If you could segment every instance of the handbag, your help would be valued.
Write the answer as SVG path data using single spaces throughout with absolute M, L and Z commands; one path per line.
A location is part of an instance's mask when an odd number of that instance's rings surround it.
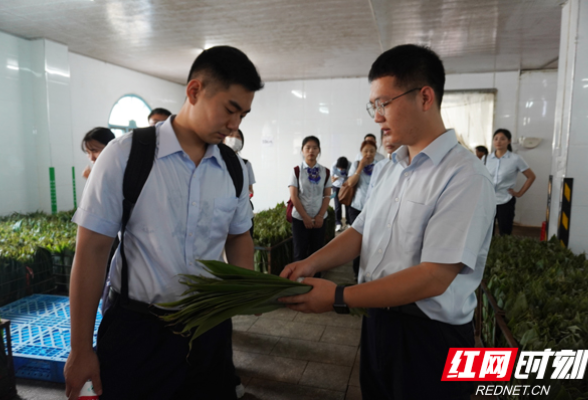
M 292 218 L 292 213 L 294 206 L 292 201 L 290 197 L 287 203 L 286 210 L 286 218 L 289 223 L 293 222 Z M 301 167 L 298 166 L 294 167 L 295 176 L 297 177 L 298 184 L 300 187 L 300 182 L 299 178 L 300 174 L 300 168 Z M 324 186 L 326 187 L 328 181 L 330 177 L 330 170 L 327 168 L 325 168 L 326 172 L 326 176 Z
M 347 182 L 344 182 L 339 190 L 338 195 L 339 203 L 348 206 L 350 206 L 354 197 L 356 191 L 357 185 L 352 187 L 347 184 Z
M 340 189 L 339 188 L 338 197 L 339 203 L 344 204 L 342 205 L 350 206 L 355 195 L 357 187 L 357 185 L 353 186 L 349 186 L 347 182 L 347 181 L 342 184 L 342 185 Z

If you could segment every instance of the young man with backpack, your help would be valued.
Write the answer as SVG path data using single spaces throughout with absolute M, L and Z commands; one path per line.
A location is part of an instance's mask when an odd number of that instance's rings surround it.
M 177 300 L 185 290 L 177 274 L 208 274 L 197 260 L 208 259 L 221 260 L 223 248 L 230 263 L 249 269 L 253 269 L 253 243 L 248 231 L 251 226 L 251 215 L 244 166 L 221 141 L 237 127 L 250 110 L 254 94 L 264 86 L 255 67 L 243 52 L 227 46 L 218 46 L 204 51 L 193 63 L 188 79 L 185 102 L 179 113 L 156 127 L 139 130 L 114 140 L 103 152 L 86 187 L 82 202 L 73 219 L 79 226 L 70 289 L 71 323 L 71 352 L 64 370 L 68 399 L 77 399 L 81 387 L 90 379 L 101 399 L 236 399 L 230 342 L 231 324 L 229 320 L 208 332 L 188 347 L 189 338 L 173 333 L 178 327 L 167 326 L 159 317 L 169 311 L 156 305 Z M 112 261 L 111 274 L 110 306 L 104 315 L 98 332 L 96 353 L 92 347 L 95 315 L 103 286 L 110 246 L 120 230 L 121 243 Z

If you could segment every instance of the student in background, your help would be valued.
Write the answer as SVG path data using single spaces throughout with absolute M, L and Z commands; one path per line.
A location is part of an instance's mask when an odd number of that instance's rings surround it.
M 377 150 L 377 140 L 375 135 L 371 133 L 365 134 L 364 141 L 371 141 L 375 145 Z M 380 153 L 376 150 L 375 159 L 376 162 L 383 160 L 386 157 Z M 360 161 L 363 157 L 363 153 L 362 155 L 361 150 L 356 156 L 355 161 Z
M 363 156 L 361 160 L 354 162 L 349 171 L 349 176 L 347 184 L 350 186 L 356 186 L 356 191 L 350 206 L 348 207 L 349 225 L 351 225 L 363 209 L 367 198 L 373 171 L 376 164 L 375 156 L 377 152 L 376 144 L 370 140 L 365 140 L 360 147 L 361 152 Z M 353 268 L 356 278 L 358 276 L 360 261 L 359 255 L 353 261 Z
M 481 146 L 476 146 L 475 151 L 476 156 L 486 164 L 486 159 L 489 153 L 488 149 L 484 146 L 480 145 Z
M 83 152 L 86 153 L 93 165 L 100 154 L 109 142 L 116 137 L 110 129 L 102 127 L 96 127 L 86 133 L 82 141 L 81 146 Z M 86 166 L 82 174 L 84 178 L 88 179 L 91 171 L 91 166 Z
M 333 192 L 334 192 L 335 213 L 336 219 L 336 232 L 342 231 L 342 205 L 339 201 L 338 196 L 339 191 L 343 183 L 347 180 L 348 174 L 349 162 L 346 157 L 340 157 L 332 166 L 331 170 L 332 176 L 331 176 Z M 347 207 L 345 207 L 346 211 L 345 214 L 348 219 L 348 212 Z
M 243 149 L 244 145 L 244 136 L 241 129 L 234 131 L 228 136 L 224 140 L 224 144 L 233 149 L 241 158 L 244 162 L 247 168 L 248 172 L 249 181 L 248 188 L 250 196 L 252 198 L 254 193 L 253 186 L 256 182 L 251 162 L 248 160 L 242 158 L 239 153 Z
M 154 108 L 148 116 L 148 120 L 149 126 L 155 126 L 158 122 L 162 122 L 168 119 L 168 117 L 172 115 L 172 113 L 166 109 L 162 108 Z
M 302 153 L 304 160 L 299 166 L 299 177 L 297 178 L 293 169 L 289 185 L 290 197 L 294 206 L 292 213 L 292 224 L 294 261 L 303 260 L 324 246 L 326 229 L 325 220 L 330 199 L 332 183 L 327 177 L 328 169 L 317 162 L 321 150 L 319 138 L 312 136 L 307 136 L 302 143 Z
M 494 184 L 496 195 L 496 218 L 498 225 L 500 235 L 511 235 L 512 233 L 515 211 L 516 198 L 520 197 L 530 188 L 536 177 L 523 158 L 512 152 L 511 142 L 512 136 L 510 131 L 506 129 L 497 129 L 493 136 L 493 144 L 495 151 L 486 157 L 486 166 L 492 178 Z M 519 192 L 514 190 L 519 171 L 527 178 Z

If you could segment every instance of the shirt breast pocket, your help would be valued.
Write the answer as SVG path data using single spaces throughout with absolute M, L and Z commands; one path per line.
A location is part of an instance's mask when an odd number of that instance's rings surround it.
M 238 198 L 234 197 L 222 197 L 220 198 L 215 198 L 211 230 L 212 236 L 223 238 L 228 234 L 229 228 L 236 211 L 238 204 Z
M 433 207 L 416 201 L 406 200 L 401 203 L 401 206 L 398 217 L 399 219 L 398 223 L 402 231 L 403 237 L 401 241 L 405 250 L 411 251 L 420 250 L 422 247 L 425 230 L 433 211 Z

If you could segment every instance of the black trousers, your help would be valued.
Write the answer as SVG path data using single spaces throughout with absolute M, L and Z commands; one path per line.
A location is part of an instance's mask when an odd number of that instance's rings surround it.
M 495 219 L 497 220 L 498 224 L 499 233 L 502 237 L 502 235 L 510 235 L 512 234 L 515 211 L 516 198 L 512 197 L 506 204 L 497 205 L 496 215 Z
M 351 225 L 359 214 L 361 213 L 361 210 L 358 210 L 350 206 L 348 208 L 347 206 L 348 218 L 349 222 L 348 223 L 351 227 Z M 360 258 L 358 255 L 353 261 L 353 270 L 357 279 L 358 275 L 360 264 Z
M 294 261 L 299 261 L 306 258 L 324 246 L 326 231 L 326 219 L 323 223 L 322 228 L 306 229 L 302 220 L 293 217 L 292 227 L 293 241 L 293 255 Z
M 342 211 L 343 207 L 345 207 L 346 213 L 346 217 L 348 225 L 349 225 L 349 207 L 343 205 L 339 202 L 338 195 L 340 188 L 334 187 L 332 187 L 333 191 L 334 191 L 335 195 L 334 199 L 335 207 L 336 225 L 342 225 L 341 220 L 342 222 Z
M 422 317 L 385 309 L 368 309 L 368 317 L 364 317 L 362 323 L 360 369 L 360 381 L 363 400 L 469 400 L 474 388 L 473 382 L 442 382 L 441 378 L 450 347 L 474 347 L 474 332 L 472 323 L 456 326 L 432 320 L 423 315 Z
M 156 316 L 123 309 L 116 300 L 106 311 L 98 331 L 97 347 L 103 391 L 102 400 L 168 400 L 204 399 L 209 400 L 223 399 L 236 400 L 235 387 L 231 342 L 232 324 L 230 319 L 207 332 L 193 342 L 191 350 L 189 350 L 189 337 L 180 336 Z

